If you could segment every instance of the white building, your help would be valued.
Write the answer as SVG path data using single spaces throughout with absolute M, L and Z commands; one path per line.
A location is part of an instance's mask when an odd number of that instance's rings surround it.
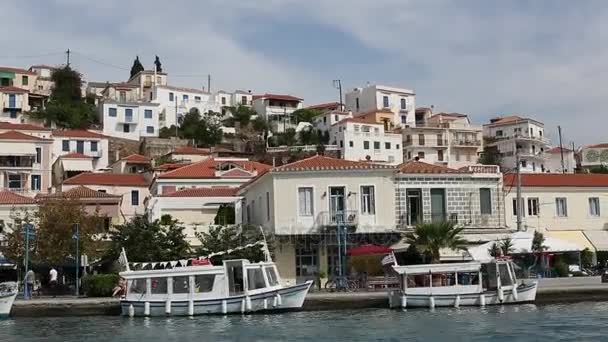
M 150 170 L 152 166 L 152 162 L 151 158 L 143 155 L 137 154 L 132 154 L 115 161 L 110 167 L 114 173 L 129 173 L 133 174 L 142 173 Z
M 545 150 L 545 162 L 544 160 L 545 171 L 548 173 L 574 173 L 577 167 L 575 157 L 575 151 L 565 148 L 556 147 Z M 563 157 L 563 169 L 562 166 L 562 155 Z
M 514 116 L 492 119 L 489 124 L 483 125 L 483 133 L 484 137 L 493 141 L 488 145 L 496 146 L 502 157 L 502 167 L 508 170 L 516 168 L 516 150 L 518 150 L 520 159 L 520 168 L 521 172 L 530 173 L 540 173 L 545 172 L 544 159 L 544 152 L 550 142 L 544 135 L 544 124 L 532 119 Z
M 200 113 L 202 117 L 210 111 L 215 112 L 220 112 L 220 108 L 214 95 L 201 89 L 186 88 L 163 85 L 158 85 L 152 88 L 152 98 L 151 102 L 159 104 L 160 122 L 161 127 L 169 127 L 178 124 L 183 116 L 193 109 L 197 109 Z
M 5 131 L 0 134 L 0 188 L 11 191 L 29 195 L 33 195 L 40 192 L 48 192 L 51 185 L 51 158 L 52 140 L 42 138 L 19 131 Z
M 351 112 L 348 112 L 333 110 L 331 111 L 324 112 L 314 117 L 313 121 L 313 125 L 315 128 L 324 132 L 330 132 L 333 125 L 347 118 L 351 118 L 353 117 Z
M 167 74 L 163 72 L 156 72 L 153 70 L 143 70 L 130 78 L 126 83 L 133 85 L 138 89 L 138 93 L 140 97 L 136 100 L 143 101 L 152 101 L 153 97 L 154 87 L 167 85 Z
M 265 94 L 263 95 L 256 95 L 252 97 L 252 107 L 255 112 L 262 117 L 267 120 L 271 127 L 271 130 L 276 133 L 280 133 L 290 128 L 296 128 L 295 118 L 292 115 L 294 111 L 303 108 L 302 103 L 303 99 L 289 95 L 269 94 Z
M 433 115 L 429 109 L 416 110 L 416 126 L 405 126 L 402 130 L 404 145 L 404 160 L 420 159 L 428 163 L 446 166 L 450 168 L 459 168 L 477 163 L 478 155 L 482 150 L 482 127 L 471 124 L 467 115 L 456 113 L 438 113 Z
M 102 169 L 108 167 L 109 137 L 94 131 L 86 130 L 52 130 L 53 145 L 52 154 L 52 164 L 61 156 L 72 153 L 78 153 L 92 158 L 92 170 L 86 170 L 89 171 Z
M 581 150 L 581 169 L 588 170 L 593 168 L 604 167 L 608 166 L 608 143 L 599 144 L 584 146 Z
M 330 143 L 336 145 L 340 148 L 342 158 L 347 160 L 356 161 L 371 161 L 396 165 L 402 163 L 403 159 L 402 142 L 402 135 L 386 132 L 383 124 L 363 118 L 356 118 L 346 118 L 336 123 L 331 126 Z
M 389 110 L 394 114 L 393 121 L 394 125 L 406 126 L 404 125 L 415 126 L 415 94 L 413 90 L 379 85 L 370 85 L 363 88 L 356 88 L 350 91 L 345 94 L 345 110 L 352 112 L 355 117 L 359 113 L 385 109 Z
M 22 113 L 30 111 L 29 98 L 29 92 L 25 89 L 13 86 L 0 86 L 0 121 L 16 123 L 20 123 L 24 121 Z

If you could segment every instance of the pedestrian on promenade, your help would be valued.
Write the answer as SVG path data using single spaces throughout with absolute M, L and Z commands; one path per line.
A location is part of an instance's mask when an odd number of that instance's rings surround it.
M 30 269 L 26 274 L 25 279 L 26 286 L 25 290 L 24 299 L 28 300 L 32 298 L 33 288 L 34 290 L 35 276 L 34 271 Z
M 50 290 L 54 298 L 57 294 L 57 280 L 58 274 L 56 270 L 55 270 L 53 266 L 49 272 L 49 284 Z

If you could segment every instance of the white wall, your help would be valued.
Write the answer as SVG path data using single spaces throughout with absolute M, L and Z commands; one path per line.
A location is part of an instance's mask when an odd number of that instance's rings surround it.
M 161 123 L 161 127 L 169 127 L 176 124 L 178 116 L 182 116 L 189 112 L 192 108 L 198 109 L 201 115 L 205 115 L 209 111 L 219 112 L 220 108 L 215 99 L 215 95 L 201 91 L 188 91 L 185 89 L 181 90 L 159 86 L 154 88 L 153 98 L 152 103 L 159 103 L 158 113 L 164 113 L 165 120 Z M 170 93 L 173 93 L 173 101 L 170 100 Z M 187 96 L 187 100 L 184 100 L 184 95 Z M 176 112 L 176 101 L 177 103 L 177 115 Z
M 396 126 L 405 125 L 415 126 L 415 96 L 413 91 L 407 89 L 377 85 L 373 85 L 363 88 L 356 88 L 350 91 L 345 94 L 345 106 L 346 110 L 352 111 L 355 117 L 357 113 L 383 109 L 388 109 L 395 114 L 393 121 Z M 388 107 L 384 108 L 384 96 L 388 96 L 389 102 Z M 401 99 L 405 99 L 406 103 L 405 109 L 401 108 Z M 356 106 L 357 98 L 359 101 L 359 107 Z
M 123 104 L 109 101 L 105 101 L 100 104 L 101 115 L 101 119 L 103 126 L 103 134 L 114 137 L 133 140 L 138 140 L 142 137 L 158 137 L 160 127 L 159 126 L 158 104 L 146 103 L 141 103 Z M 123 132 L 123 124 L 127 123 L 125 116 L 125 109 L 131 108 L 133 112 L 133 120 L 129 123 L 129 133 Z M 145 118 L 145 110 L 152 110 L 152 119 Z M 116 117 L 109 117 L 110 108 L 116 108 Z M 146 129 L 151 126 L 154 132 L 150 133 Z
M 150 192 L 148 187 L 124 186 L 113 186 L 89 184 L 87 185 L 83 185 L 94 190 L 99 191 L 101 190 L 113 195 L 118 195 L 122 196 L 121 208 L 121 212 L 124 216 L 127 221 L 135 215 L 141 215 L 145 214 L 145 207 L 144 203 L 146 198 L 150 196 Z M 139 191 L 139 201 L 137 205 L 132 205 L 132 191 Z M 65 192 L 73 188 L 79 187 L 81 185 L 69 185 L 63 184 L 60 189 Z
M 544 153 L 545 159 L 544 164 L 546 172 L 553 173 L 562 173 L 561 153 L 557 152 L 558 153 Z M 566 173 L 574 173 L 576 166 L 576 162 L 573 151 L 563 151 L 564 161 L 564 168 Z
M 352 122 L 346 122 L 332 126 L 331 137 L 330 143 L 338 145 L 341 149 L 343 159 L 357 161 L 365 161 L 369 155 L 369 160 L 383 162 L 396 165 L 403 162 L 402 137 L 400 134 L 385 133 L 384 128 L 382 124 L 367 124 Z M 370 132 L 363 132 L 364 127 L 368 128 Z M 368 149 L 365 149 L 365 142 L 369 143 Z M 379 145 L 377 149 L 376 143 Z M 353 146 L 351 148 L 351 141 Z
M 83 141 L 84 145 L 84 154 L 93 157 L 93 167 L 96 169 L 104 168 L 108 166 L 109 140 L 100 138 L 83 138 L 77 137 L 53 136 L 52 161 L 54 164 L 58 157 L 67 154 L 77 152 L 77 141 Z M 63 141 L 65 140 L 69 141 L 69 151 L 63 151 Z M 97 141 L 97 151 L 91 151 L 91 142 Z

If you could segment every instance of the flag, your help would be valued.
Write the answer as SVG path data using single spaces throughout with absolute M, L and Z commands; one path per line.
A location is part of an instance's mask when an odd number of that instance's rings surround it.
M 127 271 L 131 271 L 130 270 L 126 254 L 126 253 L 123 247 L 122 249 L 119 258 L 119 260 L 118 260 L 122 267 L 123 266 Z
M 395 264 L 395 258 L 393 253 L 391 253 L 382 258 L 381 263 L 384 266 L 392 264 Z

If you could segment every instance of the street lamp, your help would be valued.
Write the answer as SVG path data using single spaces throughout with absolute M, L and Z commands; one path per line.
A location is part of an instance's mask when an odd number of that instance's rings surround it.
M 25 266 L 24 289 L 24 298 L 27 298 L 32 295 L 28 293 L 27 285 L 27 281 L 26 277 L 29 270 L 29 244 L 30 238 L 35 237 L 35 233 L 33 224 L 27 223 L 23 225 L 22 235 L 23 233 L 24 235 L 26 247 L 25 245 L 25 261 L 24 259 Z
M 76 242 L 76 270 L 75 293 L 76 297 L 80 296 L 79 295 L 79 237 L 79 223 L 75 223 L 73 226 L 73 233 L 72 237 Z

